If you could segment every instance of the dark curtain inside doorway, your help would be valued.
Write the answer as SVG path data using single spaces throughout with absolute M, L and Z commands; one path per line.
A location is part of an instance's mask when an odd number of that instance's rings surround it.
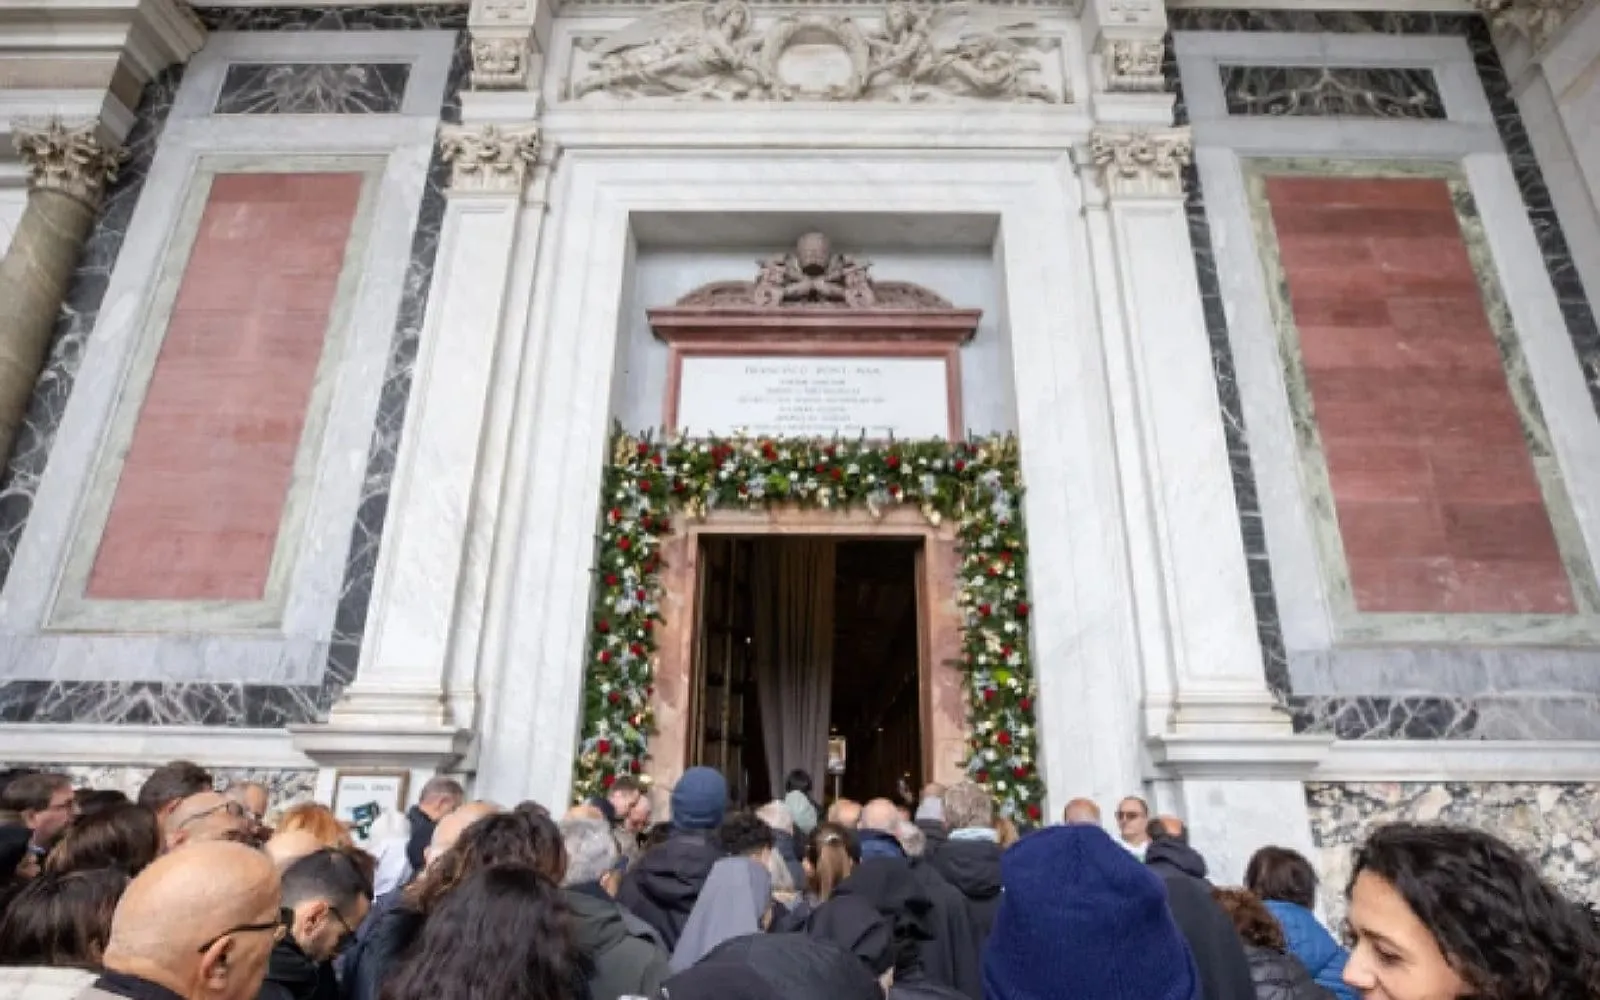
M 804 768 L 820 783 L 825 772 L 833 673 L 835 542 L 827 538 L 769 538 L 756 544 L 753 577 L 754 675 L 759 701 L 761 728 L 769 778 L 774 795 L 781 795 L 784 776 L 792 768 Z

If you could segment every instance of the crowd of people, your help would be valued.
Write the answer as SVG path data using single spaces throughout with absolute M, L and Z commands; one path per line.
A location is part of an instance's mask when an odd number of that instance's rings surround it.
M 219 789 L 202 767 L 179 761 L 157 769 L 132 801 L 119 793 L 75 788 L 66 774 L 10 772 L 0 775 L 0 1000 L 1026 1000 L 1574 1000 L 1600 997 L 1600 935 L 1593 914 L 1552 889 L 1528 860 L 1486 831 L 1404 822 L 1374 828 L 1354 856 L 1341 943 L 1316 917 L 1317 875 L 1305 856 L 1284 847 L 1264 846 L 1250 860 L 1242 886 L 1215 885 L 1183 822 L 1131 797 L 1117 804 L 1112 835 L 1092 800 L 1068 802 L 1060 824 L 1022 832 L 997 814 L 989 794 L 972 782 L 925 789 L 920 801 L 816 802 L 806 774 L 791 773 L 785 797 L 752 811 L 732 810 L 721 773 L 693 767 L 671 789 L 670 814 L 653 817 L 646 790 L 630 777 L 615 781 L 604 798 L 555 813 L 541 805 L 469 801 L 458 782 L 434 778 L 407 814 L 379 817 L 360 839 L 325 806 L 307 802 L 272 811 L 267 788 L 246 781 Z

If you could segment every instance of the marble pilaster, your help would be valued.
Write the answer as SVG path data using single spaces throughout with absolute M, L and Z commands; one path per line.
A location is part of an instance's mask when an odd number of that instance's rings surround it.
M 0 300 L 7 304 L 0 312 L 0 455 L 8 455 L 47 353 L 58 312 L 107 185 L 114 180 L 122 151 L 102 145 L 95 122 L 71 125 L 55 119 L 43 123 L 13 125 L 14 141 L 29 173 L 30 195 L 8 250 L 0 264 Z
M 458 597 L 473 558 L 487 551 L 494 516 L 475 504 L 492 378 L 497 362 L 527 180 L 540 151 L 537 126 L 445 125 L 438 146 L 451 175 L 430 304 L 419 344 L 391 493 L 392 502 L 378 561 L 357 674 L 324 725 L 297 727 L 296 744 L 320 763 L 339 764 L 351 752 L 372 754 L 364 740 L 382 734 L 397 764 L 447 766 L 462 754 L 476 713 L 475 698 L 449 700 L 446 690 L 454 670 L 452 638 L 461 615 L 476 616 Z M 475 648 L 460 653 L 475 658 Z

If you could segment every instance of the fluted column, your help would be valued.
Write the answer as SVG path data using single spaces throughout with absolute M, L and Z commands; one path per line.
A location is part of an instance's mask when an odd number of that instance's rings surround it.
M 107 185 L 114 180 L 121 152 L 102 145 L 94 122 L 72 127 L 56 119 L 41 123 L 14 123 L 14 141 L 29 173 L 29 198 L 6 255 L 0 262 L 0 462 L 9 457 L 15 436 L 48 350 L 57 315 Z

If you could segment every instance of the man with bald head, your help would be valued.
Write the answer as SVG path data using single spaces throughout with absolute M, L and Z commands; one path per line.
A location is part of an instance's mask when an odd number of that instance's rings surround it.
M 253 1000 L 261 987 L 272 948 L 285 932 L 277 872 L 265 855 L 244 845 L 222 842 L 199 842 L 158 859 L 131 882 L 117 905 L 103 961 L 104 973 L 78 1000 L 105 1000 L 118 996 L 130 1000 Z
M 827 815 L 828 822 L 835 823 L 848 829 L 853 829 L 859 826 L 863 808 L 859 803 L 849 799 L 839 798 L 829 809 Z
M 1088 798 L 1074 798 L 1066 804 L 1063 814 L 1063 822 L 1067 825 L 1084 825 L 1099 826 L 1102 822 L 1101 812 L 1097 804 Z
M 244 806 L 216 791 L 203 791 L 180 800 L 162 822 L 165 847 L 169 852 L 189 844 L 216 841 L 231 841 L 249 844 L 253 842 L 253 831 Z
M 504 811 L 498 804 L 484 801 L 474 801 L 463 804 L 441 819 L 436 825 L 430 842 L 424 852 L 425 867 L 434 864 L 438 858 L 451 849 L 465 830 L 479 820 Z

